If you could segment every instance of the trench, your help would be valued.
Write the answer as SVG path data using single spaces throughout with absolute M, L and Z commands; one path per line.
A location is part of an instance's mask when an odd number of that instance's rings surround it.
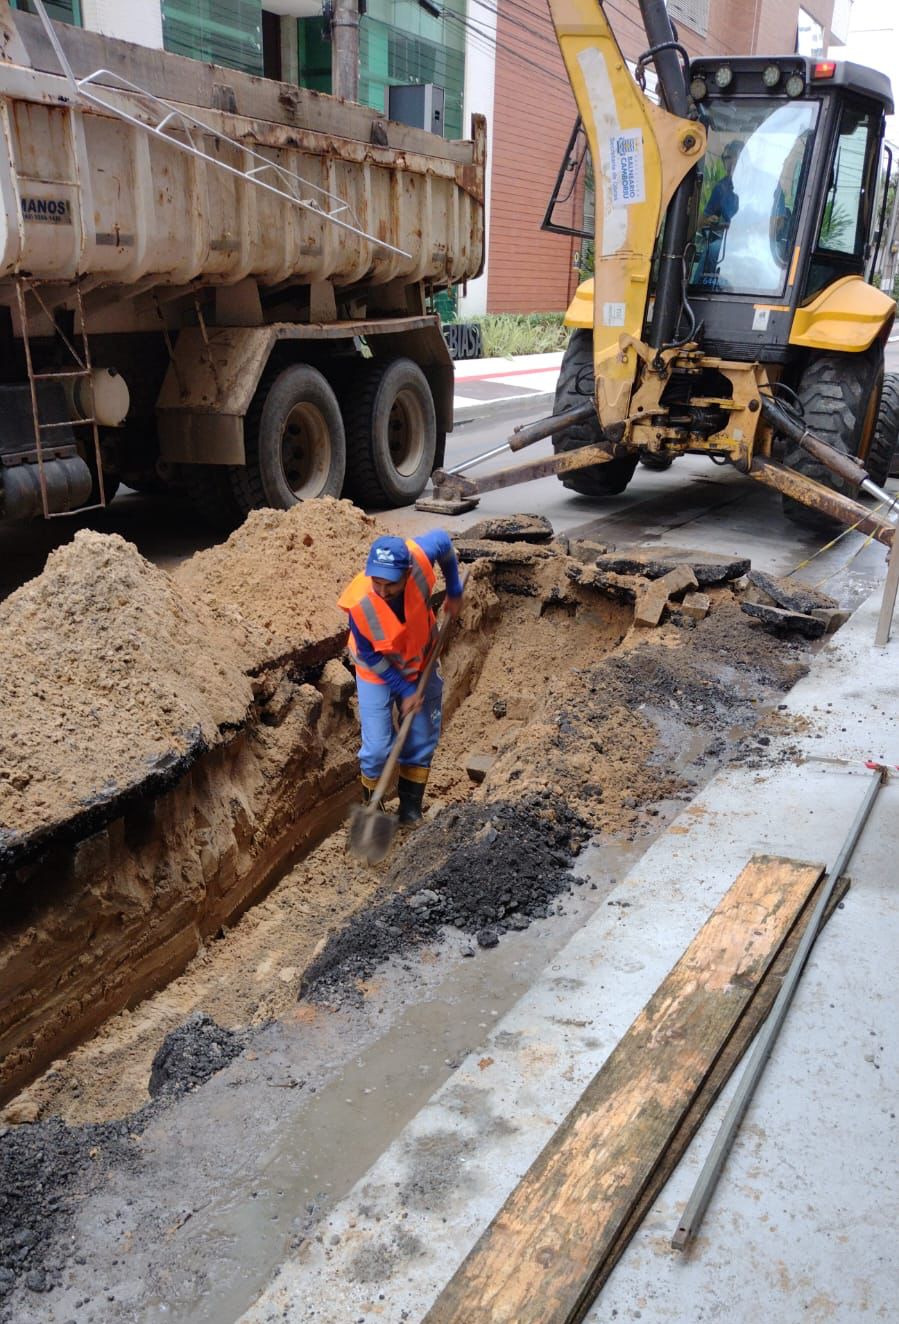
M 41 1297 L 20 1288 L 30 1272 L 77 1318 L 144 1320 L 170 1317 L 198 1322 L 234 1318 L 335 1198 L 343 1193 L 598 904 L 663 825 L 726 757 L 750 760 L 783 730 L 776 700 L 806 668 L 807 644 L 766 639 L 739 610 L 738 592 L 729 581 L 708 589 L 714 610 L 699 623 L 677 611 L 656 631 L 637 630 L 621 584 L 599 586 L 565 545 L 513 546 L 475 560 L 461 620 L 445 656 L 445 727 L 429 782 L 427 819 L 374 868 L 347 855 L 345 817 L 356 794 L 356 725 L 352 679 L 337 651 L 304 669 L 293 655 L 258 673 L 246 719 L 195 752 L 170 785 L 152 784 L 84 839 L 58 839 L 22 865 L 29 887 L 7 914 L 5 1069 L 7 1162 L 22 1172 L 0 1217 L 0 1251 L 13 1247 L 8 1319 L 40 1319 Z M 112 1288 L 104 1305 L 72 1248 L 108 1245 L 111 1201 L 130 1255 L 103 1267 Z M 188 1051 L 160 1065 L 160 1051 L 180 1035 Z M 477 784 L 466 770 L 475 754 L 488 771 Z M 180 1228 L 178 1253 L 160 1248 Z M 188 1168 L 177 1158 L 190 1134 Z

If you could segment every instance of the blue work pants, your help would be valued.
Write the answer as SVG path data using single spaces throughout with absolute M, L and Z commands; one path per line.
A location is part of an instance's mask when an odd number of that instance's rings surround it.
M 395 739 L 393 716 L 395 703 L 387 684 L 367 681 L 357 677 L 357 690 L 362 742 L 359 755 L 361 771 L 367 778 L 376 779 L 382 771 Z M 400 763 L 429 768 L 440 735 L 441 727 L 443 682 L 436 667 L 426 687 L 422 708 L 415 714 L 400 757 Z

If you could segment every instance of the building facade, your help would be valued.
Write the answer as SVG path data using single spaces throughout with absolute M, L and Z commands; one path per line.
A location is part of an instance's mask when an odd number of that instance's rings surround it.
M 498 10 L 495 42 L 496 62 L 490 141 L 491 178 L 486 273 L 480 281 L 473 282 L 463 306 L 466 312 L 545 312 L 566 308 L 580 278 L 581 240 L 539 230 L 576 115 L 576 108 L 544 0 L 469 0 L 472 14 L 489 7 Z M 683 44 L 691 55 L 713 54 L 786 53 L 796 50 L 801 18 L 809 36 L 819 31 L 823 50 L 842 34 L 831 32 L 834 0 L 806 0 L 804 7 L 792 0 L 669 0 L 668 7 Z M 637 0 L 617 0 L 605 8 L 625 57 L 633 65 L 647 46 Z

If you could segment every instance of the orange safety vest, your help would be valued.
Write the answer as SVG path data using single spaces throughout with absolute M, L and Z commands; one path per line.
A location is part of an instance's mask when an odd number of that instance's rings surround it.
M 346 611 L 361 634 L 381 656 L 374 669 L 363 664 L 355 653 L 353 633 L 349 634 L 348 647 L 359 678 L 376 683 L 385 683 L 384 674 L 392 665 L 408 680 L 417 681 L 437 632 L 436 619 L 429 599 L 437 578 L 429 559 L 416 542 L 406 540 L 412 559 L 404 591 L 405 621 L 400 621 L 386 601 L 373 591 L 371 578 L 363 573 L 357 574 L 338 599 L 338 606 Z

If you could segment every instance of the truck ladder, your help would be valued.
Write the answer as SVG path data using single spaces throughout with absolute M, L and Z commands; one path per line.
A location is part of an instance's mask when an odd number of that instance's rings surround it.
M 64 74 L 72 89 L 75 101 L 95 106 L 186 154 L 302 209 L 308 210 L 376 246 L 408 259 L 410 254 L 363 230 L 349 205 L 342 199 L 272 161 L 178 107 L 109 70 L 99 69 L 81 79 L 76 78 L 41 0 L 35 0 L 35 5 Z M 195 139 L 196 134 L 212 137 L 254 163 L 250 168 L 242 169 L 208 153 Z M 100 81 L 139 101 L 139 108 L 146 118 L 131 113 L 97 93 L 96 84 Z M 276 183 L 267 182 L 263 175 L 274 176 Z M 183 133 L 183 138 L 172 136 L 176 132 Z M 319 197 L 303 196 L 304 191 Z
M 58 323 L 52 310 L 47 306 L 39 291 L 40 282 L 21 276 L 16 278 L 16 293 L 30 389 L 35 446 L 37 457 L 43 514 L 48 519 L 83 511 L 104 508 L 106 504 L 99 435 L 94 400 L 92 365 L 80 286 L 75 285 L 75 311 L 80 326 L 82 345 L 81 354 Z M 69 510 L 55 512 L 50 510 L 44 464 L 54 455 L 45 456 L 44 433 L 64 427 L 77 428 L 90 428 L 93 442 L 96 481 L 99 501 Z M 35 371 L 28 322 L 27 296 L 31 293 L 56 334 L 64 344 L 76 366 L 69 370 Z M 88 417 L 72 418 L 56 422 L 42 422 L 40 415 L 39 383 L 69 381 L 76 390 L 79 380 L 87 383 Z

